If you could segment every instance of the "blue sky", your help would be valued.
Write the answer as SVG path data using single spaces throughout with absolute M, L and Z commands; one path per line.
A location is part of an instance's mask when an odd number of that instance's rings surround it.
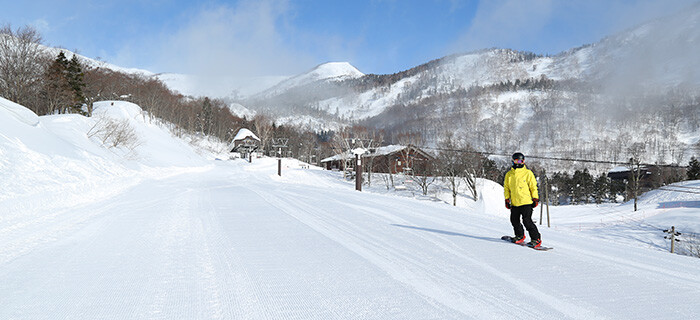
M 493 47 L 509 48 L 544 54 L 554 54 L 581 45 L 595 42 L 606 36 L 651 19 L 674 13 L 692 4 L 698 0 L 570 0 L 493 0 L 489 1 L 451 0 L 287 0 L 193 1 L 159 0 L 143 1 L 30 0 L 5 3 L 0 13 L 0 23 L 15 26 L 33 25 L 40 31 L 47 45 L 62 47 L 121 66 L 147 69 L 154 72 L 163 72 L 231 74 L 242 76 L 289 75 L 305 71 L 320 63 L 332 61 L 347 61 L 365 73 L 392 74 L 449 54 Z

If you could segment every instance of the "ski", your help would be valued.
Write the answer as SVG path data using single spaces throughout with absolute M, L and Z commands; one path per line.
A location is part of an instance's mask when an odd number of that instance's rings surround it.
M 542 251 L 547 251 L 553 249 L 552 247 L 547 247 L 543 246 L 537 247 L 532 247 L 528 245 L 526 244 L 528 243 L 520 243 L 522 244 L 518 244 L 518 245 L 531 248 L 535 250 Z M 502 236 L 501 239 L 508 242 L 516 244 L 515 243 L 515 241 L 513 237 L 509 236 Z

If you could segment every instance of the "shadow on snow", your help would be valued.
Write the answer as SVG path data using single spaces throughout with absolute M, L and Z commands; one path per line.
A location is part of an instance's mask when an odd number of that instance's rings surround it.
M 424 231 L 441 234 L 453 236 L 457 236 L 486 241 L 502 243 L 504 241 L 499 238 L 501 237 L 495 238 L 474 236 L 466 234 L 449 231 L 434 229 L 418 227 L 405 225 L 395 224 L 390 225 L 402 228 Z

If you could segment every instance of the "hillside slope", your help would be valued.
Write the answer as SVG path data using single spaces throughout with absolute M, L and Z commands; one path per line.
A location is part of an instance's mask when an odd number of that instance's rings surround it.
M 684 163 L 696 152 L 700 137 L 700 66 L 694 57 L 700 55 L 700 6 L 693 6 L 684 12 L 647 23 L 608 37 L 596 43 L 569 50 L 554 56 L 545 56 L 506 49 L 490 49 L 444 57 L 396 74 L 386 75 L 369 74 L 342 80 L 322 79 L 283 87 L 241 102 L 246 108 L 273 114 L 280 124 L 297 123 L 304 118 L 315 129 L 335 129 L 339 126 L 358 124 L 384 131 L 390 144 L 395 134 L 412 132 L 421 134 L 428 146 L 435 146 L 449 134 L 454 134 L 482 152 L 507 153 L 517 149 L 529 154 L 624 161 L 628 158 L 628 147 L 635 144 L 643 145 L 649 162 Z M 297 77 L 312 78 L 307 74 Z
M 555 250 L 540 252 L 501 241 L 500 236 L 511 232 L 502 201 L 477 202 L 458 209 L 442 203 L 367 192 L 357 192 L 335 172 L 305 167 L 292 160 L 284 160 L 283 177 L 277 177 L 276 159 L 221 161 L 207 160 L 163 129 L 143 121 L 136 105 L 109 101 L 100 106 L 108 118 L 129 122 L 144 143 L 134 148 L 142 156 L 128 161 L 126 150 L 107 149 L 84 133 L 93 120 L 76 116 L 39 117 L 35 123 L 30 115 L 8 115 L 0 102 L 0 157 L 2 186 L 0 204 L 0 318 L 26 319 L 51 318 L 150 319 L 154 318 L 263 319 L 388 319 L 439 319 L 548 318 L 663 318 L 671 314 L 680 318 L 697 318 L 700 314 L 695 294 L 700 288 L 700 260 L 606 238 L 604 229 L 593 235 L 562 229 L 542 229 L 543 240 Z M 501 190 L 492 186 L 483 190 L 483 199 L 499 199 Z

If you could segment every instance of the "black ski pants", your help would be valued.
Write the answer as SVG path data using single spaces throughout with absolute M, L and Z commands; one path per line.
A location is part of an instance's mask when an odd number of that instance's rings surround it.
M 541 236 L 535 224 L 532 220 L 533 209 L 532 205 L 522 205 L 524 206 L 511 207 L 511 213 L 510 220 L 513 226 L 516 237 L 520 237 L 524 236 L 523 223 L 529 234 L 531 239 L 540 239 Z M 522 216 L 522 225 L 520 221 Z

